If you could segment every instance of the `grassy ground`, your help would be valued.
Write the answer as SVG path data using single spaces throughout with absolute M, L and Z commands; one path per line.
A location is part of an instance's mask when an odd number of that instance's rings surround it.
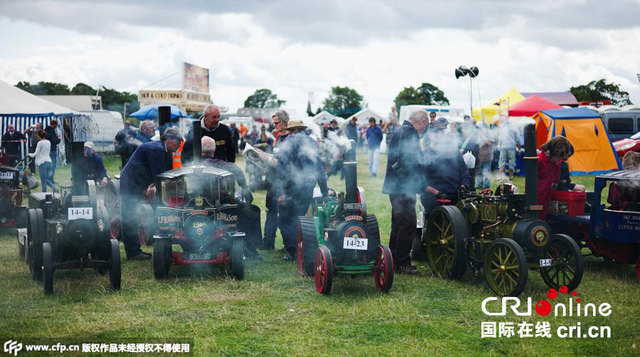
M 245 281 L 236 281 L 217 271 L 196 272 L 185 269 L 171 270 L 169 279 L 160 282 L 153 278 L 151 263 L 123 261 L 122 291 L 113 293 L 108 286 L 108 278 L 93 271 L 56 271 L 54 284 L 55 294 L 49 297 L 43 295 L 42 286 L 30 279 L 27 266 L 18 259 L 17 245 L 12 229 L 0 230 L 0 336 L 17 340 L 21 338 L 56 338 L 103 342 L 129 338 L 165 339 L 172 338 L 193 338 L 195 355 L 450 355 L 640 355 L 640 292 L 632 266 L 608 263 L 593 257 L 586 257 L 584 278 L 577 291 L 584 303 L 611 303 L 613 313 L 607 317 L 517 317 L 512 314 L 505 317 L 488 317 L 481 312 L 481 301 L 492 294 L 482 277 L 468 273 L 461 282 L 436 279 L 425 264 L 417 263 L 422 275 L 415 277 L 397 276 L 390 294 L 377 293 L 371 278 L 337 279 L 329 297 L 316 294 L 312 279 L 299 277 L 293 264 L 282 261 L 281 254 L 274 251 L 264 253 L 264 262 L 247 261 Z M 371 179 L 367 172 L 366 156 L 363 151 L 359 156 L 359 184 L 366 189 L 368 211 L 377 214 L 383 241 L 388 241 L 390 226 L 390 204 L 387 196 L 381 193 L 386 156 L 381 154 L 380 175 Z M 481 338 L 482 321 L 528 322 L 549 321 L 554 331 L 553 338 Z M 611 339 L 560 338 L 554 335 L 558 325 L 578 325 L 587 326 L 611 326 Z M 521 297 L 532 297 L 534 303 L 545 297 L 546 287 L 539 274 L 531 270 L 527 287 Z M 107 157 L 108 172 L 116 173 L 119 160 Z M 69 167 L 56 173 L 59 182 L 68 181 Z M 593 180 L 589 177 L 577 177 L 575 181 L 592 188 Z M 264 191 L 255 193 L 257 205 L 264 207 Z M 334 177 L 329 181 L 332 187 L 342 190 L 344 185 Z M 523 187 L 519 178 L 516 183 Z

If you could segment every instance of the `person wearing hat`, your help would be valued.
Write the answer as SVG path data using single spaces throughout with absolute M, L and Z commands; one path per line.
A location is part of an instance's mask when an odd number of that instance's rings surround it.
M 336 119 L 332 119 L 329 123 L 329 127 L 328 130 L 331 131 L 337 132 L 339 131 L 338 124 Z
M 328 192 L 325 172 L 319 156 L 317 143 L 305 132 L 307 128 L 301 120 L 292 120 L 287 126 L 287 130 L 292 134 L 282 144 L 276 156 L 277 162 L 277 173 L 276 188 L 279 213 L 279 226 L 281 231 L 286 252 L 284 259 L 293 261 L 295 257 L 297 244 L 297 217 L 305 215 L 312 199 L 314 188 L 317 182 L 324 197 Z
M 422 152 L 424 164 L 423 175 L 424 173 L 427 185 L 426 190 L 422 191 L 420 197 L 424 210 L 425 217 L 428 217 L 438 204 L 438 199 L 447 199 L 453 204 L 458 203 L 458 194 L 459 190 L 467 190 L 471 185 L 471 178 L 467 167 L 461 154 L 454 145 L 451 145 L 451 138 L 446 133 L 447 124 L 448 122 L 446 118 L 438 118 L 431 126 L 427 133 L 428 145 Z
M 159 174 L 172 168 L 173 153 L 177 150 L 184 139 L 175 127 L 170 127 L 164 131 L 160 141 L 154 141 L 145 143 L 138 147 L 121 172 L 120 189 L 121 231 L 126 254 L 129 260 L 149 260 L 151 255 L 141 250 L 137 234 L 137 212 L 139 205 L 142 201 L 144 193 L 150 185 L 159 186 Z
M 87 159 L 87 169 L 88 170 L 84 171 L 86 175 L 86 179 L 94 180 L 96 184 L 106 184 L 108 178 L 102 157 L 96 153 L 93 142 L 89 141 L 84 143 L 84 155 Z

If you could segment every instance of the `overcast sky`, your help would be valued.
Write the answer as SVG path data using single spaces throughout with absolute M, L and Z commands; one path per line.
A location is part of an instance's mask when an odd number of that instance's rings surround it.
M 454 69 L 461 65 L 480 67 L 480 74 L 473 86 L 474 107 L 478 106 L 478 87 L 481 101 L 486 104 L 512 87 L 522 92 L 539 91 L 561 91 L 602 78 L 620 84 L 635 104 L 640 103 L 640 83 L 636 75 L 640 70 L 640 0 L 548 0 L 526 1 L 507 0 L 387 1 L 382 0 L 264 1 L 180 1 L 146 0 L 58 1 L 0 0 L 0 79 L 15 85 L 19 81 L 53 81 L 74 85 L 79 82 L 133 92 L 169 76 L 151 87 L 180 88 L 179 72 L 183 61 L 210 69 L 210 89 L 214 102 L 235 111 L 255 89 L 268 88 L 287 101 L 286 107 L 297 114 L 304 114 L 309 94 L 313 93 L 314 109 L 326 98 L 332 86 L 348 86 L 357 90 L 372 109 L 385 116 L 396 95 L 405 87 L 428 82 L 443 90 L 454 107 L 469 108 L 469 79 L 455 79 Z

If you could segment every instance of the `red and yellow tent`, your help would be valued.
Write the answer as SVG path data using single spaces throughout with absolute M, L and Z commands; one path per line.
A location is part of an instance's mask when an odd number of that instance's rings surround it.
M 536 123 L 536 139 L 538 148 L 548 140 L 559 135 L 564 136 L 573 144 L 575 151 L 574 155 L 567 161 L 572 174 L 581 175 L 585 174 L 594 175 L 621 169 L 620 160 L 615 151 L 599 114 L 587 108 L 575 108 L 540 111 L 533 117 Z

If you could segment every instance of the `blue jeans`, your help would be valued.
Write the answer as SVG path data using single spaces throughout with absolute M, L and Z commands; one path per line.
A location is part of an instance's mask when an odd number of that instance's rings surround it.
M 39 175 L 41 180 L 42 190 L 42 192 L 46 192 L 46 189 L 47 185 L 51 187 L 54 193 L 58 191 L 56 187 L 50 179 L 49 176 L 49 172 L 51 168 L 51 163 L 49 162 L 45 162 L 38 166 Z
M 51 162 L 51 166 L 49 174 L 49 179 L 53 182 L 55 182 L 54 177 L 56 169 L 57 163 L 57 151 L 51 151 L 50 154 Z
M 485 189 L 490 188 L 491 172 L 491 161 L 483 163 L 479 163 L 476 169 L 477 174 L 476 177 L 476 187 L 481 189 Z
M 377 149 L 369 149 L 368 152 L 369 172 L 372 175 L 377 174 L 379 153 L 380 152 L 379 148 L 375 148 Z

